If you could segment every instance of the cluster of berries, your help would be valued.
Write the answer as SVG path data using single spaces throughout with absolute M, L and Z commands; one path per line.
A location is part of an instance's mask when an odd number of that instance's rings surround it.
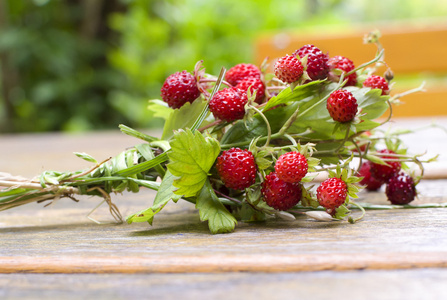
M 414 200 L 416 193 L 415 183 L 412 177 L 401 170 L 401 162 L 399 161 L 395 151 L 387 149 L 383 149 L 378 152 L 386 163 L 387 164 L 382 164 L 369 161 L 363 162 L 359 171 L 359 176 L 364 177 L 360 183 L 365 186 L 366 189 L 370 191 L 375 191 L 380 189 L 383 184 L 386 184 L 385 192 L 389 201 L 393 204 L 400 205 L 407 204 Z
M 326 108 L 334 121 L 348 124 L 354 120 L 358 113 L 357 99 L 344 87 L 349 86 L 365 87 L 382 90 L 382 95 L 388 95 L 390 90 L 387 80 L 381 76 L 369 75 L 363 82 L 359 82 L 356 67 L 350 59 L 342 56 L 330 57 L 313 45 L 305 45 L 292 54 L 279 58 L 274 65 L 274 71 L 277 81 L 285 85 L 295 86 L 318 80 L 326 80 L 338 83 L 342 86 L 327 97 Z M 217 159 L 215 167 L 225 187 L 235 190 L 244 190 L 254 185 L 259 175 L 261 187 L 261 193 L 265 202 L 271 207 L 278 210 L 289 210 L 300 202 L 305 192 L 302 180 L 308 173 L 308 161 L 306 155 L 297 151 L 288 152 L 279 156 L 269 173 L 259 172 L 255 156 L 247 149 L 232 148 L 223 152 Z M 216 121 L 230 123 L 236 120 L 243 119 L 246 114 L 246 105 L 250 102 L 261 107 L 273 96 L 266 87 L 265 77 L 261 69 L 254 65 L 242 63 L 234 66 L 226 72 L 224 84 L 228 86 L 215 93 L 212 98 L 208 99 L 209 109 Z M 389 149 L 380 152 L 387 164 L 381 164 L 368 161 L 364 163 L 359 171 L 359 175 L 363 178 L 361 182 L 368 190 L 376 190 L 386 183 L 386 193 L 392 204 L 406 204 L 413 200 L 416 194 L 414 181 L 410 176 L 400 172 L 401 164 Z M 171 75 L 166 80 L 161 90 L 162 99 L 172 108 L 177 109 L 187 102 L 192 102 L 200 96 L 203 88 L 200 76 L 183 71 Z M 335 210 L 347 201 L 348 197 L 349 184 L 339 176 L 333 176 L 320 184 L 316 191 L 316 199 L 329 213 L 334 214 Z
M 273 171 L 266 175 L 261 185 L 261 192 L 266 203 L 271 207 L 275 209 L 285 211 L 290 209 L 299 203 L 303 196 L 303 186 L 301 181 L 308 173 L 308 161 L 305 154 L 296 151 L 292 151 L 280 155 L 276 161 Z M 237 148 L 232 148 L 223 152 L 217 159 L 216 168 L 221 179 L 226 187 L 238 190 L 243 190 L 250 187 L 255 183 L 258 170 L 254 155 L 250 151 Z M 326 208 L 329 213 L 334 214 L 336 209 L 346 202 L 348 191 L 348 184 L 339 177 L 331 177 L 322 182 L 318 188 L 316 197 L 318 202 L 322 207 Z

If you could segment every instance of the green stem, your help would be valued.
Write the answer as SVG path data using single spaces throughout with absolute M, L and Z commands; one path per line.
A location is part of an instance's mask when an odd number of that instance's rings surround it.
M 249 107 L 254 110 L 261 116 L 265 123 L 267 128 L 267 134 L 266 141 L 264 147 L 267 147 L 269 145 L 271 138 L 272 133 L 271 132 L 271 128 L 268 120 L 265 116 L 260 110 L 253 106 Z
M 349 201 L 349 204 L 351 204 L 355 206 L 359 209 L 360 209 L 362 213 L 360 217 L 356 218 L 355 219 L 350 216 L 348 219 L 348 221 L 352 224 L 360 220 L 365 216 L 366 212 L 364 208 L 360 205 L 353 201 Z
M 349 137 L 350 130 L 350 126 L 347 126 L 347 130 L 344 138 L 337 149 L 336 148 L 335 153 L 338 153 L 339 151 L 344 145 L 348 139 Z
M 383 55 L 384 51 L 384 49 L 382 49 L 376 57 L 372 60 L 361 65 L 347 73 L 346 73 L 345 77 L 346 77 L 363 68 L 379 61 Z
M 221 70 L 221 71 L 218 78 L 217 77 L 216 83 L 206 105 L 199 116 L 196 120 L 191 128 L 192 133 L 193 132 L 199 128 L 206 117 L 208 113 L 209 109 L 209 101 L 219 89 L 225 76 L 226 70 L 223 66 Z

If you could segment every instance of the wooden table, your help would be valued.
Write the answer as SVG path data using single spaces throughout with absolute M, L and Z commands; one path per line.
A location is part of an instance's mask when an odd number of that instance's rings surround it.
M 184 299 L 222 299 L 226 298 L 263 299 L 282 298 L 327 299 L 331 297 L 348 297 L 354 299 L 445 299 L 447 295 L 447 209 L 438 208 L 409 210 L 369 211 L 363 221 L 353 225 L 346 222 L 317 222 L 301 216 L 293 222 L 273 220 L 259 224 L 239 224 L 233 234 L 210 235 L 206 224 L 200 222 L 193 206 L 188 203 L 169 204 L 155 219 L 152 227 L 145 223 L 115 225 L 104 204 L 92 216 L 103 223 L 98 225 L 85 217 L 102 199 L 82 197 L 79 203 L 64 199 L 44 209 L 41 204 L 31 204 L 0 213 L 0 299 L 127 299 L 131 298 Z M 118 154 L 121 150 L 139 142 L 117 131 L 98 132 L 75 136 L 55 134 L 0 136 L 3 146 L 0 150 L 0 171 L 31 177 L 46 169 L 73 170 L 87 168 L 89 164 L 75 157 L 73 151 L 86 152 L 99 159 Z M 446 183 L 446 159 L 441 155 L 439 164 L 427 166 L 427 178 L 419 185 L 420 197 L 417 203 L 434 202 L 447 202 Z M 447 134 L 435 129 L 418 133 L 406 140 L 411 149 L 419 150 L 423 146 L 430 146 L 429 152 L 443 153 Z M 136 194 L 117 195 L 113 200 L 124 216 L 150 206 L 154 195 L 152 191 L 146 190 Z M 386 204 L 384 193 L 365 193 L 361 195 L 363 200 Z M 406 128 L 426 124 L 425 120 L 402 120 L 395 124 Z

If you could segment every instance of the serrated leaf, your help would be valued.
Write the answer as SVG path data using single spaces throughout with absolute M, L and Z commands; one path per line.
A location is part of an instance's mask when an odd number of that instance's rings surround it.
M 148 110 L 152 112 L 154 117 L 156 117 L 161 118 L 165 120 L 169 119 L 170 116 L 173 111 L 173 109 L 169 107 L 167 103 L 161 100 L 157 99 L 152 99 L 154 100 L 150 100 L 149 99 Z
M 86 161 L 94 163 L 97 163 L 97 160 L 88 154 L 83 152 L 82 153 L 80 152 L 74 152 L 75 155 L 80 158 Z
M 167 166 L 168 170 L 175 176 L 180 177 L 174 181 L 173 185 L 179 189 L 174 193 L 188 197 L 194 197 L 202 188 L 208 176 L 208 173 L 212 166 L 220 151 L 220 145 L 218 141 L 210 137 L 206 137 L 198 131 L 192 132 L 188 129 L 176 132 L 174 138 L 171 142 L 171 149 L 168 155 L 170 162 Z
M 166 121 L 164 126 L 162 135 L 162 139 L 167 140 L 171 139 L 174 135 L 174 131 L 181 129 L 191 128 L 197 119 L 201 114 L 207 103 L 206 101 L 202 101 L 200 98 L 191 103 L 188 102 L 178 109 L 175 109 Z
M 234 217 L 223 205 L 218 198 L 214 192 L 208 179 L 206 179 L 206 182 L 203 186 L 196 200 L 196 207 L 199 211 L 200 219 L 202 221 L 208 221 L 208 225 L 211 233 L 215 234 L 220 233 L 228 233 L 234 231 L 235 225 L 237 224 L 237 220 Z

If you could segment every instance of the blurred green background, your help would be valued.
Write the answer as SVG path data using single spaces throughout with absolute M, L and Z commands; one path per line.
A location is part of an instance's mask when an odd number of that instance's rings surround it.
M 260 33 L 282 30 L 297 30 L 336 25 L 341 30 L 354 24 L 396 20 L 412 20 L 416 22 L 430 18 L 444 20 L 447 15 L 447 1 L 431 0 L 393 0 L 381 1 L 359 0 L 218 0 L 0 0 L 0 132 L 83 131 L 87 130 L 115 128 L 121 123 L 134 127 L 151 127 L 160 125 L 158 120 L 152 118 L 146 108 L 148 99 L 159 98 L 161 85 L 166 77 L 173 72 L 184 70 L 192 71 L 197 60 L 203 60 L 208 73 L 218 73 L 222 66 L 229 67 L 240 62 L 254 62 L 254 40 Z

